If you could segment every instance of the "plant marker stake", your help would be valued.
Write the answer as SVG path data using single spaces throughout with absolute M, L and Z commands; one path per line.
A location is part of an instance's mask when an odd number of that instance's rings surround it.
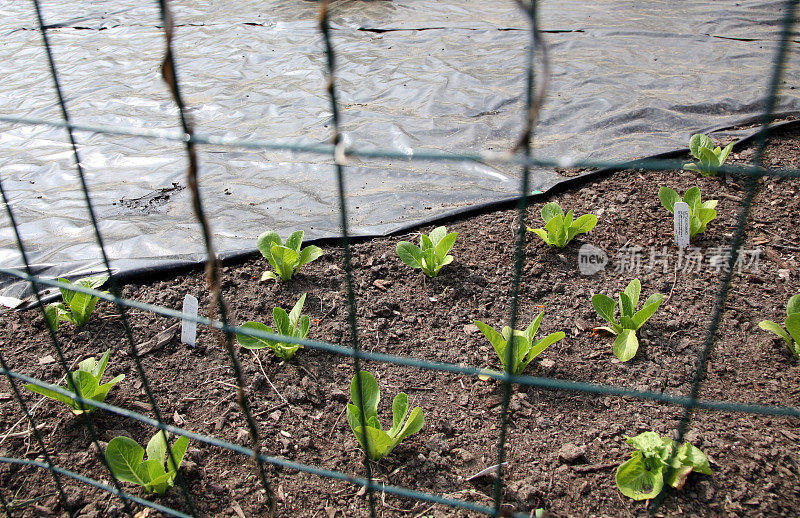
M 196 339 L 197 322 L 184 319 L 182 319 L 181 336 L 181 342 L 190 345 L 191 347 L 195 347 Z M 190 294 L 186 294 L 184 299 L 183 306 L 183 313 L 196 317 L 198 313 L 198 299 Z
M 676 243 L 679 248 L 685 248 L 689 245 L 690 239 L 690 214 L 689 205 L 685 202 L 676 202 L 674 206 L 674 223 L 675 239 Z

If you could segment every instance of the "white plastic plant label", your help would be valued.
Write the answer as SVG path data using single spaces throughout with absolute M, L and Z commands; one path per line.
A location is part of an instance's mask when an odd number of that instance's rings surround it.
M 195 348 L 196 340 L 196 335 L 197 323 L 186 319 L 182 319 L 181 334 L 181 342 Z M 197 317 L 198 312 L 198 299 L 190 294 L 186 294 L 184 299 L 182 313 Z
M 690 240 L 690 212 L 689 205 L 684 202 L 676 202 L 674 206 L 674 222 L 675 240 L 678 247 L 683 248 L 688 247 Z

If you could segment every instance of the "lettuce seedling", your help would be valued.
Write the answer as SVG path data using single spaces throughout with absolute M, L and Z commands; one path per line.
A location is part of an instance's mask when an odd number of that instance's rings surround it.
M 396 252 L 402 261 L 413 268 L 421 268 L 428 277 L 433 277 L 437 276 L 442 267 L 453 262 L 453 256 L 447 254 L 454 245 L 458 234 L 454 232 L 448 234 L 445 225 L 433 229 L 429 235 L 420 233 L 420 247 L 406 241 L 399 242 L 396 246 Z
M 311 321 L 307 315 L 300 316 L 306 296 L 305 292 L 294 306 L 289 314 L 282 308 L 276 306 L 273 310 L 273 316 L 275 323 L 275 329 L 259 322 L 250 321 L 243 324 L 240 328 L 248 328 L 296 338 L 307 338 Z M 249 349 L 259 349 L 268 347 L 274 351 L 276 355 L 286 361 L 290 360 L 302 345 L 293 343 L 288 343 L 239 334 L 237 334 L 237 341 L 243 347 Z
M 690 138 L 689 147 L 691 153 L 700 163 L 688 163 L 683 166 L 683 169 L 698 172 L 703 176 L 715 176 L 717 169 L 723 165 L 731 151 L 733 147 L 733 143 L 728 144 L 724 149 L 718 146 L 714 147 L 713 141 L 704 134 L 695 134 Z
M 767 320 L 762 321 L 758 324 L 760 328 L 774 333 L 783 339 L 790 351 L 796 358 L 800 359 L 800 294 L 796 294 L 789 299 L 787 306 L 787 317 L 784 323 L 785 330 L 777 323 Z
M 615 311 L 617 303 L 609 296 L 602 294 L 596 294 L 592 296 L 592 304 L 601 317 L 610 323 L 612 327 L 604 327 L 598 328 L 617 335 L 613 345 L 613 350 L 616 356 L 622 361 L 627 361 L 635 356 L 639 345 L 636 333 L 649 318 L 655 313 L 662 301 L 664 295 L 656 293 L 650 296 L 644 303 L 642 309 L 636 311 L 640 296 L 641 284 L 638 279 L 633 279 L 624 291 L 619 293 L 620 316 L 619 323 L 615 318 Z
M 716 218 L 717 214 L 715 208 L 719 200 L 708 200 L 702 203 L 700 189 L 696 186 L 691 187 L 682 198 L 672 189 L 663 185 L 659 190 L 658 196 L 662 204 L 669 212 L 674 214 L 674 207 L 675 203 L 682 201 L 689 205 L 690 217 L 690 238 L 693 238 L 696 234 L 704 232 L 708 223 Z
M 185 455 L 188 445 L 188 437 L 180 436 L 171 448 L 171 456 L 167 454 L 166 432 L 158 431 L 150 440 L 147 445 L 146 450 L 133 440 L 124 436 L 115 437 L 109 442 L 105 452 L 105 457 L 115 478 L 121 481 L 141 485 L 147 492 L 162 495 L 174 484 L 174 479 Z M 148 460 L 143 460 L 146 451 Z
M 304 233 L 303 231 L 297 231 L 291 234 L 284 245 L 276 232 L 271 231 L 260 235 L 257 241 L 257 247 L 276 272 L 267 271 L 261 276 L 262 281 L 279 277 L 284 280 L 291 280 L 293 275 L 303 265 L 311 262 L 320 257 L 323 253 L 319 247 L 311 245 L 301 249 Z
M 382 430 L 377 415 L 377 410 L 380 399 L 380 390 L 374 377 L 366 371 L 361 371 L 359 375 L 363 397 L 363 407 L 366 415 L 366 419 L 362 416 L 359 402 L 358 379 L 355 375 L 351 382 L 351 398 L 354 403 L 348 403 L 346 409 L 348 422 L 359 443 L 371 460 L 378 461 L 390 453 L 405 438 L 419 431 L 424 425 L 424 416 L 421 407 L 415 407 L 406 421 L 409 406 L 407 394 L 401 392 L 397 394 L 393 401 L 392 409 L 393 415 L 393 425 L 387 432 Z M 369 448 L 365 446 L 365 435 Z
M 573 220 L 573 211 L 571 210 L 565 215 L 557 202 L 551 202 L 544 205 L 541 211 L 542 218 L 545 222 L 545 227 L 537 229 L 527 227 L 527 230 L 534 233 L 544 240 L 548 246 L 553 247 L 564 248 L 576 235 L 589 232 L 596 226 L 598 219 L 596 215 L 590 214 L 583 215 Z
M 80 362 L 77 370 L 69 373 L 78 396 L 100 402 L 104 402 L 109 390 L 117 383 L 124 379 L 125 375 L 121 374 L 104 384 L 100 384 L 107 365 L 111 350 L 107 350 L 103 355 L 98 363 L 93 356 Z M 78 402 L 73 398 L 61 394 L 49 388 L 39 386 L 32 384 L 25 384 L 25 388 L 31 391 L 61 402 L 69 406 L 75 415 L 94 412 L 96 407 L 85 404 L 83 410 Z M 72 387 L 68 383 L 65 389 L 72 391 Z
M 544 312 L 542 311 L 530 325 L 524 331 L 513 329 L 514 345 L 513 358 L 509 359 L 512 363 L 508 364 L 508 357 L 507 346 L 513 330 L 508 326 L 504 326 L 500 333 L 490 326 L 478 320 L 474 320 L 475 325 L 480 329 L 493 346 L 501 361 L 504 370 L 516 375 L 521 374 L 532 360 L 550 346 L 567 336 L 561 331 L 552 333 L 540 340 L 535 340 L 535 336 L 542 320 Z
M 665 483 L 679 490 L 683 487 L 688 476 L 692 471 L 708 475 L 712 474 L 708 459 L 702 451 L 686 441 L 675 452 L 676 442 L 653 431 L 647 431 L 635 437 L 626 437 L 627 442 L 637 450 L 632 453 L 632 458 L 620 465 L 616 472 L 616 482 L 619 489 L 624 495 L 636 500 L 650 500 L 660 493 Z
M 85 325 L 94 310 L 99 298 L 95 296 L 74 291 L 67 288 L 59 288 L 64 302 L 49 304 L 45 309 L 45 315 L 47 323 L 54 331 L 58 331 L 59 321 L 68 321 L 79 327 Z M 99 288 L 108 280 L 108 276 L 99 275 L 97 276 L 85 277 L 77 280 L 75 285 L 85 288 L 94 289 Z M 58 282 L 69 286 L 73 285 L 67 278 L 59 278 Z

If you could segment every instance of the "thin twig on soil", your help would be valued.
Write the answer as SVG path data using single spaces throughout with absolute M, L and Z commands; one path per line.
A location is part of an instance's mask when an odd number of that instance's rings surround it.
M 267 376 L 259 357 L 256 351 L 251 350 L 251 351 L 256 359 L 260 370 L 271 387 L 279 397 L 282 401 L 288 405 L 288 401 L 286 399 L 277 389 L 272 383 L 269 377 Z M 291 406 L 289 409 L 291 410 Z
M 346 407 L 342 409 L 342 410 L 331 428 L 331 431 L 329 435 L 329 439 L 331 438 L 339 421 L 344 413 L 347 407 Z

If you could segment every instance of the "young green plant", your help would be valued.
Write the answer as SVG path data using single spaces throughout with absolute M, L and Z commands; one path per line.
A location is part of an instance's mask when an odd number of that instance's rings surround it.
M 454 246 L 457 236 L 456 232 L 448 234 L 445 225 L 433 229 L 429 235 L 420 233 L 420 247 L 406 241 L 400 241 L 396 246 L 396 252 L 402 261 L 413 268 L 421 268 L 428 277 L 433 277 L 437 276 L 442 267 L 453 262 L 453 256 L 447 254 Z
M 75 291 L 65 287 L 59 289 L 62 296 L 63 302 L 49 304 L 45 309 L 45 315 L 47 323 L 54 331 L 58 330 L 60 320 L 70 322 L 79 327 L 85 325 L 94 310 L 99 298 L 95 296 Z M 74 285 L 85 288 L 96 289 L 103 285 L 109 278 L 104 275 L 79 278 Z M 67 278 L 59 278 L 58 282 L 67 286 L 73 285 Z
M 715 219 L 717 214 L 715 208 L 719 200 L 712 200 L 702 201 L 700 189 L 696 186 L 691 187 L 682 198 L 672 189 L 665 186 L 659 187 L 658 197 L 662 204 L 670 213 L 674 214 L 674 209 L 675 203 L 682 201 L 689 205 L 690 217 L 690 238 L 694 238 L 696 234 L 704 232 L 708 223 Z
M 377 417 L 377 410 L 380 399 L 380 389 L 374 377 L 366 371 L 361 371 L 358 376 L 354 376 L 351 382 L 351 399 L 354 403 L 348 403 L 346 410 L 348 422 L 359 443 L 371 460 L 378 461 L 390 453 L 405 438 L 419 431 L 423 426 L 425 421 L 422 409 L 418 407 L 414 408 L 406 421 L 409 407 L 407 394 L 400 392 L 395 396 L 392 407 L 393 419 L 392 427 L 387 431 L 383 431 Z M 362 417 L 358 385 L 358 379 L 361 379 L 361 394 L 363 394 L 363 407 L 365 413 Z
M 527 230 L 534 233 L 542 239 L 548 246 L 553 247 L 564 248 L 576 235 L 589 232 L 596 226 L 598 219 L 596 215 L 590 214 L 583 215 L 574 220 L 572 209 L 565 215 L 557 202 L 551 202 L 544 205 L 541 211 L 542 218 L 545 222 L 545 227 L 536 229 L 527 227 Z
M 760 328 L 772 332 L 782 338 L 790 351 L 797 359 L 800 359 L 800 294 L 796 294 L 789 299 L 786 310 L 787 316 L 784 322 L 785 329 L 775 322 L 767 320 L 762 321 L 758 324 Z
M 565 337 L 565 333 L 561 331 L 549 334 L 544 339 L 536 340 L 535 336 L 541 323 L 544 312 L 542 311 L 530 325 L 524 331 L 513 329 L 514 343 L 513 357 L 509 361 L 507 348 L 513 330 L 508 326 L 504 326 L 499 334 L 495 329 L 481 321 L 474 320 L 475 325 L 480 329 L 493 346 L 501 361 L 504 370 L 516 375 L 521 374 L 532 360 L 550 346 Z
M 78 370 L 68 373 L 73 383 L 76 394 L 84 399 L 88 399 L 99 402 L 104 402 L 108 393 L 113 386 L 125 378 L 125 374 L 120 374 L 103 385 L 101 381 L 107 366 L 110 350 L 107 350 L 98 362 L 93 356 L 78 363 Z M 84 403 L 82 409 L 80 403 L 73 398 L 59 393 L 49 388 L 39 386 L 32 384 L 26 384 L 23 388 L 61 402 L 67 405 L 75 415 L 94 412 L 97 408 Z M 74 391 L 69 383 L 64 388 L 70 391 Z
M 715 147 L 712 140 L 707 136 L 703 134 L 695 134 L 690 137 L 689 147 L 691 153 L 700 163 L 688 163 L 683 166 L 683 169 L 698 172 L 703 176 L 715 176 L 717 169 L 723 165 L 731 151 L 733 147 L 733 143 L 728 144 L 724 149 L 719 146 Z
M 615 477 L 618 489 L 626 496 L 635 500 L 647 500 L 655 498 L 662 490 L 665 483 L 679 491 L 684 485 L 687 478 L 692 471 L 708 475 L 712 474 L 708 459 L 701 450 L 686 442 L 676 450 L 676 442 L 653 431 L 647 431 L 635 437 L 626 437 L 627 442 L 635 448 L 631 458 L 617 468 Z
M 273 308 L 273 317 L 275 324 L 275 329 L 259 322 L 250 321 L 243 324 L 241 328 L 253 329 L 286 336 L 303 339 L 307 337 L 311 321 L 307 315 L 300 316 L 306 296 L 305 292 L 299 299 L 288 314 L 283 308 L 277 307 Z M 237 334 L 237 341 L 243 347 L 249 349 L 258 349 L 269 347 L 278 356 L 284 360 L 289 361 L 302 345 L 271 340 L 241 334 Z
M 613 350 L 616 356 L 622 361 L 627 361 L 634 357 L 638 349 L 639 343 L 636 333 L 642 326 L 657 310 L 663 299 L 663 294 L 652 294 L 644 303 L 643 308 L 636 312 L 640 296 L 641 284 L 638 279 L 633 279 L 624 291 L 619 293 L 620 319 L 616 321 L 615 314 L 617 302 L 607 295 L 601 294 L 592 295 L 592 304 L 600 316 L 610 323 L 611 327 L 602 327 L 598 329 L 607 331 L 617 336 L 613 344 Z
M 136 441 L 124 436 L 115 437 L 109 442 L 105 453 L 105 457 L 115 478 L 121 481 L 133 483 L 142 486 L 147 492 L 162 495 L 174 485 L 174 481 L 187 449 L 188 445 L 188 437 L 180 436 L 171 448 L 171 455 L 167 454 L 168 445 L 167 441 L 169 433 L 158 431 L 149 441 L 145 450 Z M 143 460 L 146 452 L 148 460 Z
M 261 276 L 261 281 L 279 278 L 288 282 L 300 267 L 319 258 L 323 253 L 319 247 L 311 245 L 301 249 L 304 235 L 304 231 L 297 231 L 291 234 L 284 244 L 276 232 L 269 231 L 258 236 L 257 245 L 259 250 L 276 272 L 267 271 Z

